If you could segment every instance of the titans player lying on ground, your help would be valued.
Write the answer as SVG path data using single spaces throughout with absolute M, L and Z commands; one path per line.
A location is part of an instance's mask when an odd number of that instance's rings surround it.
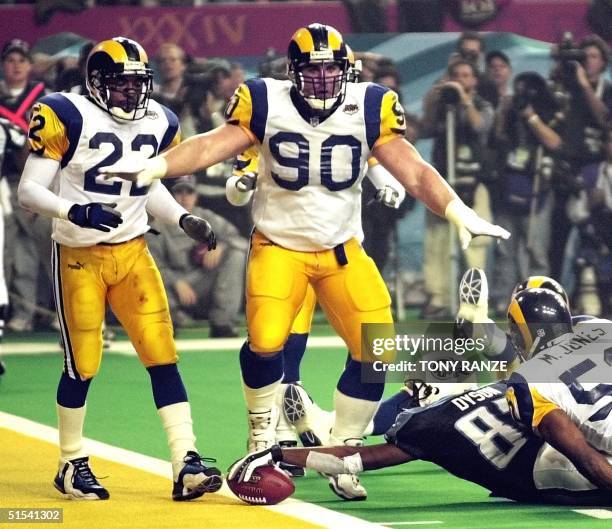
M 152 77 L 145 52 L 139 44 L 128 39 L 117 38 L 98 43 L 87 59 L 87 84 L 89 96 L 55 93 L 43 98 L 33 109 L 29 133 L 31 152 L 26 163 L 18 191 L 21 205 L 31 211 L 54 218 L 53 254 L 54 291 L 64 351 L 64 368 L 57 391 L 60 462 L 54 485 L 62 494 L 75 499 L 108 499 L 109 493 L 100 484 L 90 469 L 82 438 L 89 384 L 98 371 L 102 352 L 102 329 L 107 299 L 150 375 L 155 404 L 168 438 L 174 475 L 173 500 L 189 500 L 222 487 L 219 469 L 205 466 L 196 450 L 190 408 L 184 386 L 176 365 L 177 357 L 167 299 L 159 271 L 149 253 L 143 236 L 149 229 L 146 209 L 163 222 L 178 222 L 188 235 L 214 248 L 215 239 L 209 224 L 204 220 L 190 215 L 173 200 L 159 181 L 148 187 L 137 187 L 122 181 L 106 182 L 96 178 L 99 167 L 112 164 L 129 151 L 141 151 L 150 157 L 178 142 L 180 137 L 177 117 L 166 108 L 150 100 Z
M 612 428 L 612 385 L 580 383 L 577 378 L 599 365 L 601 377 L 610 376 L 610 366 L 605 364 L 605 351 L 610 349 L 610 321 L 592 322 L 590 331 L 572 332 L 569 310 L 560 295 L 544 289 L 528 289 L 512 300 L 509 311 L 510 326 L 519 351 L 537 354 L 512 375 L 509 383 L 502 381 L 458 395 L 446 397 L 423 408 L 413 408 L 400 413 L 386 433 L 387 444 L 364 447 L 295 448 L 283 449 L 278 446 L 245 457 L 232 465 L 228 477 L 247 481 L 258 466 L 283 462 L 331 474 L 373 470 L 420 459 L 436 463 L 455 475 L 483 486 L 496 495 L 520 501 L 594 505 L 612 505 L 612 456 L 610 443 Z M 526 382 L 529 375 L 537 380 L 549 379 L 548 383 Z M 582 344 L 585 350 L 573 357 Z
M 405 118 L 396 93 L 373 83 L 346 83 L 350 60 L 341 34 L 333 28 L 316 23 L 300 29 L 292 37 L 288 49 L 290 80 L 253 79 L 240 86 L 226 107 L 226 124 L 212 131 L 195 136 L 164 154 L 147 160 L 120 162 L 99 171 L 145 185 L 163 177 L 176 177 L 203 169 L 257 145 L 260 152 L 260 166 L 253 207 L 254 227 L 247 269 L 246 302 L 248 340 L 241 349 L 240 361 L 244 393 L 248 411 L 249 445 L 252 450 L 275 443 L 275 397 L 283 375 L 282 350 L 310 284 L 332 325 L 346 343 L 352 356 L 340 377 L 334 399 L 336 416 L 330 441 L 339 445 L 350 439 L 361 438 L 377 408 L 385 385 L 361 383 L 361 323 L 392 323 L 390 295 L 376 266 L 359 245 L 361 188 L 365 165 L 372 154 L 411 194 L 454 224 L 464 247 L 475 234 L 508 238 L 509 232 L 486 221 L 465 205 L 437 172 L 418 153 L 404 138 Z

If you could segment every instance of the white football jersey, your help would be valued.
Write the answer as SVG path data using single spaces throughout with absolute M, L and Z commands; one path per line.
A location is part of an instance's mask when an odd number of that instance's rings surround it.
M 514 416 L 528 427 L 536 428 L 546 414 L 555 409 L 562 409 L 580 429 L 591 446 L 608 454 L 612 454 L 612 323 L 608 320 L 591 320 L 576 327 L 573 335 L 563 337 L 519 367 L 510 377 L 507 396 Z
M 240 125 L 259 141 L 259 162 L 257 186 L 254 194 L 253 213 L 255 228 L 278 245 L 297 251 L 318 251 L 332 248 L 354 237 L 361 238 L 361 183 L 365 174 L 367 161 L 374 146 L 402 136 L 405 126 L 403 112 L 394 92 L 373 83 L 348 83 L 344 102 L 329 116 L 323 120 L 313 117 L 302 100 L 292 92 L 292 82 L 269 79 L 256 79 L 248 81 L 238 89 L 228 104 L 225 115 L 229 123 Z
M 151 99 L 145 118 L 133 121 L 122 121 L 116 120 L 85 96 L 68 93 L 55 93 L 42 98 L 34 107 L 30 125 L 29 142 L 33 153 L 60 161 L 60 166 L 55 191 L 60 197 L 79 204 L 94 202 L 117 203 L 116 209 L 121 212 L 123 223 L 107 232 L 79 227 L 68 220 L 54 219 L 53 239 L 62 244 L 73 247 L 89 246 L 101 243 L 117 243 L 126 241 L 144 234 L 149 228 L 146 207 L 148 187 L 137 187 L 134 183 L 118 179 L 106 180 L 98 172 L 100 168 L 114 164 L 126 153 L 132 151 L 142 152 L 147 157 L 152 157 L 179 142 L 180 136 L 178 120 L 175 114 Z

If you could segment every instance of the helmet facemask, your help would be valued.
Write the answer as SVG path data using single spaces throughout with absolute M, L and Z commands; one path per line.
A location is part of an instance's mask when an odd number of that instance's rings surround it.
M 153 76 L 150 69 L 143 65 L 144 67 L 132 70 L 126 69 L 121 73 L 98 70 L 92 71 L 87 83 L 90 93 L 97 103 L 108 111 L 113 117 L 123 120 L 139 120 L 145 116 L 153 86 Z
M 320 111 L 326 111 L 332 109 L 340 101 L 344 98 L 346 90 L 347 73 L 341 64 L 334 62 L 309 62 L 298 67 L 294 75 L 294 83 L 299 94 L 308 104 L 313 110 Z M 336 69 L 337 73 L 331 71 Z

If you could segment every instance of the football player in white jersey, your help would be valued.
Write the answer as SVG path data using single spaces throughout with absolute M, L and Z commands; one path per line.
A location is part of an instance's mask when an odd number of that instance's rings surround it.
M 456 226 L 462 244 L 466 247 L 474 234 L 508 238 L 509 232 L 484 220 L 462 202 L 434 168 L 427 164 L 404 138 L 405 118 L 396 93 L 373 83 L 346 83 L 349 66 L 347 49 L 340 32 L 329 26 L 314 24 L 295 31 L 288 48 L 290 80 L 252 79 L 239 87 L 226 108 L 227 123 L 207 133 L 194 136 L 164 155 L 145 160 L 125 160 L 102 170 L 110 177 L 118 176 L 146 185 L 161 177 L 175 177 L 208 167 L 257 145 L 260 152 L 259 174 L 253 202 L 254 230 L 248 264 L 246 296 L 248 338 L 239 355 L 248 414 L 251 447 L 267 446 L 274 441 L 274 398 L 283 373 L 282 349 L 310 284 L 333 327 L 346 342 L 351 355 L 340 378 L 334 398 L 336 417 L 331 439 L 335 444 L 360 439 L 382 396 L 384 384 L 361 383 L 361 325 L 367 323 L 392 323 L 390 295 L 373 261 L 364 252 L 356 237 L 360 234 L 361 184 L 367 159 L 372 155 L 415 197 Z
M 581 473 L 597 485 L 612 489 L 612 467 L 603 463 L 603 454 L 612 455 L 612 321 L 595 318 L 572 329 L 571 313 L 561 296 L 544 289 L 526 289 L 513 298 L 508 310 L 509 330 L 513 344 L 526 361 L 509 377 L 507 397 L 514 418 L 525 427 L 535 432 L 571 460 Z
M 144 48 L 132 40 L 118 37 L 100 43 L 93 48 L 87 60 L 87 78 L 88 96 L 55 93 L 44 97 L 33 108 L 29 132 L 31 152 L 25 165 L 18 192 L 21 205 L 31 211 L 53 217 L 53 256 L 54 292 L 64 351 L 64 366 L 57 393 L 60 462 L 54 485 L 65 496 L 76 499 L 107 499 L 109 494 L 91 471 L 82 438 L 88 388 L 100 365 L 102 350 L 102 328 L 107 300 L 128 334 L 140 359 L 150 375 L 155 404 L 168 438 L 174 475 L 173 499 L 178 501 L 196 498 L 221 487 L 221 475 L 218 469 L 206 466 L 196 450 L 190 408 L 184 386 L 176 364 L 177 356 L 168 304 L 160 274 L 147 248 L 143 235 L 149 230 L 147 211 L 165 222 L 178 222 L 188 235 L 214 248 L 215 239 L 209 224 L 204 220 L 190 215 L 173 201 L 159 180 L 148 187 L 138 187 L 121 180 L 110 182 L 98 177 L 99 168 L 113 163 L 130 151 L 140 151 L 146 156 L 154 156 L 180 141 L 178 119 L 172 112 L 150 99 L 153 77 Z

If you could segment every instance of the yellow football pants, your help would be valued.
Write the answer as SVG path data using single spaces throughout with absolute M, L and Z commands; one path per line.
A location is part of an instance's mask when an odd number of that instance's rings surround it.
M 314 311 L 317 303 L 316 295 L 312 286 L 309 284 L 306 291 L 306 295 L 303 303 L 293 323 L 290 333 L 293 334 L 305 334 L 310 333 Z
M 53 255 L 54 294 L 60 323 L 65 355 L 65 371 L 72 378 L 89 379 L 97 374 L 100 364 L 102 352 L 102 328 L 107 300 L 118 319 L 126 331 L 141 361 L 146 367 L 176 363 L 177 355 L 166 294 L 160 274 L 143 237 L 119 244 L 74 248 L 54 243 Z
M 253 351 L 265 354 L 281 350 L 301 308 L 305 306 L 308 286 L 312 286 L 317 299 L 337 333 L 343 338 L 355 360 L 361 360 L 361 323 L 392 323 L 391 300 L 385 284 L 375 264 L 356 240 L 352 239 L 343 245 L 348 263 L 342 267 L 333 249 L 316 252 L 303 252 L 286 249 L 273 243 L 260 233 L 256 232 L 252 235 L 247 274 L 246 297 L 247 321 L 250 347 Z

